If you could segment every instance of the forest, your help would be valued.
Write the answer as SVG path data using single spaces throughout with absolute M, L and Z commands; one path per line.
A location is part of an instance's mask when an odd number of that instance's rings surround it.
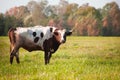
M 9 28 L 14 27 L 28 27 L 37 25 L 48 26 L 54 26 L 60 28 L 65 28 L 69 30 L 74 28 L 73 35 L 78 36 L 120 36 L 120 9 L 117 3 L 115 2 L 108 3 L 101 8 L 97 9 L 91 6 L 89 6 L 89 3 L 88 3 L 81 5 L 76 4 L 78 3 L 70 3 L 66 0 L 60 0 L 59 4 L 57 5 L 49 5 L 47 0 L 42 0 L 38 2 L 36 1 L 32 1 L 28 2 L 26 6 L 16 6 L 11 8 L 3 14 L 4 13 L 0 13 L 0 36 L 6 36 L 9 29 Z

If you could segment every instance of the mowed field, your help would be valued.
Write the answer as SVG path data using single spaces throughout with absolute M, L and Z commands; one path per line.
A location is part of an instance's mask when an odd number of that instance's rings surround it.
M 53 55 L 51 59 L 50 64 L 46 65 L 44 65 L 44 53 L 41 51 L 37 51 L 29 52 L 23 49 L 20 49 L 20 59 L 21 63 L 19 64 L 16 63 L 15 58 L 12 66 L 9 62 L 9 41 L 8 37 L 0 37 L 0 80 L 120 80 L 120 37 L 79 37 L 71 36 L 67 38 L 67 42 L 65 44 L 61 45 L 57 52 L 54 54 Z

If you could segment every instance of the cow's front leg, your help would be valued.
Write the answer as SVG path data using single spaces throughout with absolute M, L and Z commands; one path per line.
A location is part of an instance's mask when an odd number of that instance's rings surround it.
M 50 51 L 48 54 L 49 59 L 48 60 L 48 64 L 50 61 L 50 57 L 51 59 L 52 53 Z
M 44 57 L 45 61 L 45 65 L 49 64 L 48 63 L 48 58 L 49 60 L 48 53 L 49 52 L 45 52 L 45 56 Z
M 44 55 L 45 61 L 45 65 L 49 63 L 50 61 L 51 56 L 52 56 L 51 52 L 45 52 L 45 57 Z

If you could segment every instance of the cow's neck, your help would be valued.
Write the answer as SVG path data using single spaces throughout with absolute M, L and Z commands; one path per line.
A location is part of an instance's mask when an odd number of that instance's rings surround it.
M 59 48 L 60 44 L 53 35 L 53 46 L 52 46 L 54 50 L 54 52 Z
M 59 48 L 60 44 L 56 39 L 54 35 L 53 37 L 49 39 L 44 41 L 43 45 L 44 49 L 45 52 L 49 52 L 53 53 Z

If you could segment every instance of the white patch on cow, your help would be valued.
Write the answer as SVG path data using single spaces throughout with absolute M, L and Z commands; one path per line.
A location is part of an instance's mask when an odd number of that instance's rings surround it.
M 55 27 L 51 27 L 53 28 L 52 32 L 50 32 L 50 26 L 45 27 L 39 26 L 35 26 L 36 27 L 21 28 L 23 27 L 16 28 L 18 29 L 14 32 L 17 34 L 23 37 L 24 37 L 29 40 L 33 42 L 34 42 L 34 39 L 33 32 L 36 32 L 36 37 L 39 37 L 39 41 L 36 43 L 34 44 L 41 46 L 42 50 L 43 48 L 43 43 L 47 38 L 47 40 L 53 36 L 53 33 L 56 28 Z M 41 31 L 44 35 L 42 39 L 40 35 Z
M 54 52 L 54 49 L 50 49 L 51 52 Z

